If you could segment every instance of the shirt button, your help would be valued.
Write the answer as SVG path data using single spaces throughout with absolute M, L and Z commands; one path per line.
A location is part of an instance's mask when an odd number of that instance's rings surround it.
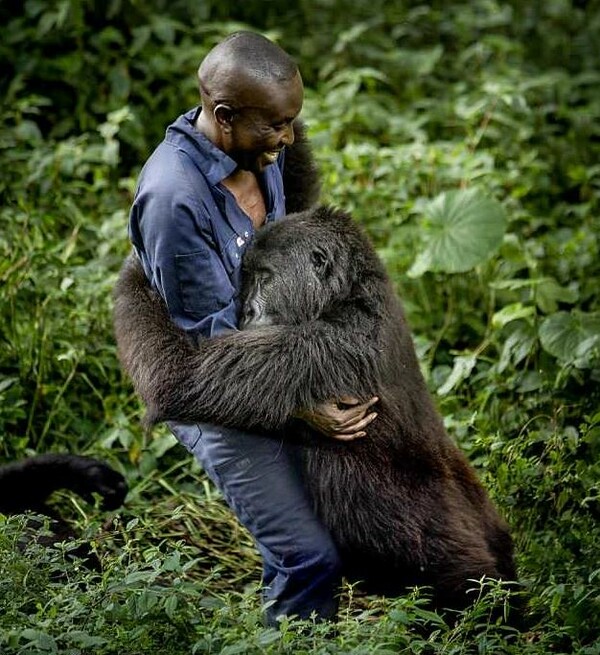
M 246 233 L 245 231 L 244 235 L 247 239 L 249 237 L 249 233 L 247 231 Z

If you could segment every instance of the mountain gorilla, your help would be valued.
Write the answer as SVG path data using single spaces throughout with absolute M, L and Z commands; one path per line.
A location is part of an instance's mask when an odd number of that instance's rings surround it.
M 28 511 L 47 516 L 51 519 L 52 536 L 36 536 L 34 540 L 47 544 L 52 544 L 75 537 L 71 527 L 53 510 L 46 503 L 47 499 L 55 490 L 66 489 L 74 492 L 88 502 L 92 502 L 94 492 L 102 497 L 102 508 L 110 511 L 121 506 L 129 489 L 122 475 L 105 464 L 89 457 L 66 454 L 42 454 L 24 460 L 0 466 L 0 514 L 19 514 Z M 88 547 L 83 546 L 73 550 L 74 554 L 83 557 L 91 568 L 100 568 L 98 560 Z M 41 526 L 33 521 L 28 525 L 35 531 Z
M 244 259 L 242 331 L 195 342 L 171 322 L 164 303 L 150 287 L 135 254 L 125 261 L 115 292 L 115 327 L 121 362 L 148 408 L 148 421 L 209 422 L 266 433 L 280 430 L 301 440 L 306 481 L 316 512 L 333 535 L 349 578 L 363 581 L 367 591 L 401 595 L 407 585 L 431 585 L 437 607 L 461 607 L 468 603 L 467 590 L 482 576 L 515 580 L 511 537 L 468 462 L 446 433 L 421 374 L 404 313 L 384 269 L 367 237 L 345 212 L 319 206 L 261 228 Z M 349 396 L 365 399 L 379 396 L 378 418 L 370 425 L 367 437 L 342 444 L 324 437 L 293 418 L 300 408 L 311 408 L 328 399 Z

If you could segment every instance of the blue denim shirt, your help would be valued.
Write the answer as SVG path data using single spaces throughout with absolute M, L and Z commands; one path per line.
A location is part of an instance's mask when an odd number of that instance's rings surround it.
M 140 258 L 148 278 L 165 300 L 173 320 L 187 331 L 209 337 L 237 327 L 239 309 L 240 267 L 243 254 L 254 234 L 254 228 L 250 219 L 238 205 L 234 196 L 222 183 L 237 167 L 236 163 L 194 128 L 193 124 L 200 110 L 196 108 L 184 114 L 168 127 L 165 138 L 148 159 L 141 172 L 130 216 L 129 229 L 130 239 Z M 283 153 L 277 163 L 266 167 L 258 177 L 264 193 L 268 222 L 280 218 L 285 214 L 285 200 L 282 175 Z

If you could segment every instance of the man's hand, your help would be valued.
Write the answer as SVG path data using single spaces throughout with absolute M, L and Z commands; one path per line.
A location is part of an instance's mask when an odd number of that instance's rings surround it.
M 358 399 L 351 397 L 344 397 L 337 400 L 327 401 L 317 406 L 314 411 L 303 410 L 297 413 L 296 417 L 306 422 L 314 429 L 328 437 L 344 441 L 349 441 L 366 436 L 365 428 L 377 417 L 377 412 L 369 412 L 369 410 L 380 398 L 374 397 L 362 404 Z

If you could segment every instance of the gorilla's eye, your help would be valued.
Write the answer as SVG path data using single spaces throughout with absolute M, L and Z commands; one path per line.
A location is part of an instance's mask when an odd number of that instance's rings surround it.
M 254 278 L 257 282 L 261 284 L 265 284 L 269 282 L 273 277 L 273 271 L 266 267 L 262 267 L 254 270 Z
M 327 253 L 323 250 L 318 248 L 311 251 L 311 260 L 316 270 L 320 272 L 325 272 L 327 267 L 328 261 Z

